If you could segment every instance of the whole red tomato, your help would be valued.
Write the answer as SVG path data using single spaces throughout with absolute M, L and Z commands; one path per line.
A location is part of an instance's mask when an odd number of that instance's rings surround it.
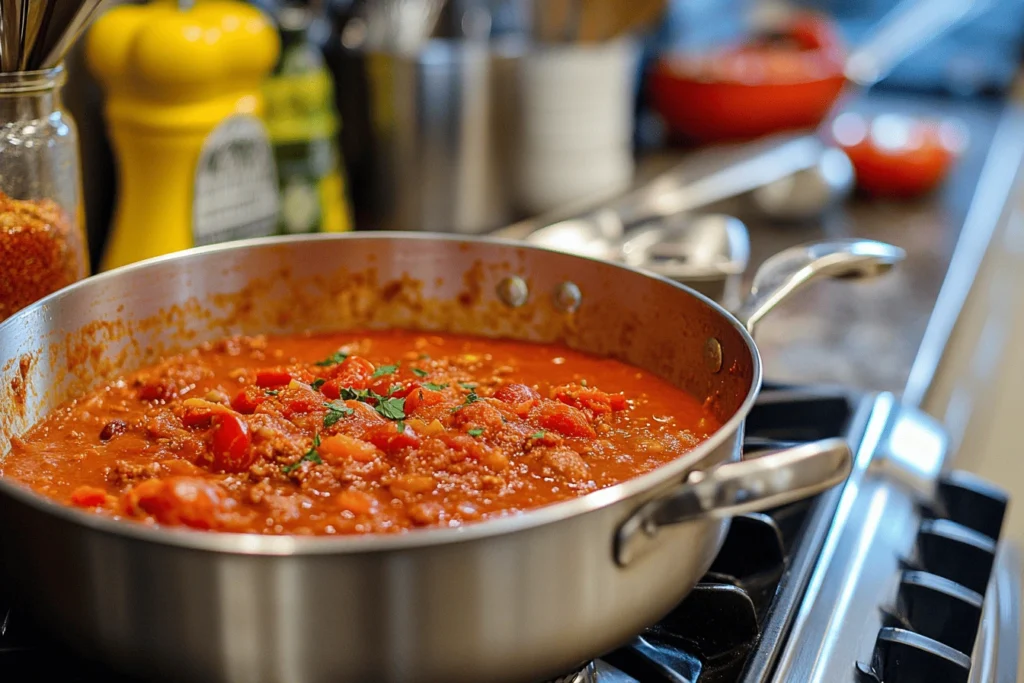
M 933 190 L 944 178 L 965 144 L 965 133 L 955 123 L 925 120 L 890 114 L 869 118 L 849 113 L 837 117 L 832 126 L 833 137 L 850 159 L 854 168 L 858 190 L 868 195 L 880 197 L 905 198 L 917 196 Z

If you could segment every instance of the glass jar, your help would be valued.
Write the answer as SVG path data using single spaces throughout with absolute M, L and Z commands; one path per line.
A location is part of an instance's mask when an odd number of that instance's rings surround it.
M 81 201 L 81 181 L 78 136 L 71 116 L 63 109 L 60 92 L 65 80 L 64 67 L 60 66 L 43 71 L 0 73 L 0 274 L 0 321 L 37 300 L 88 275 L 88 262 Z

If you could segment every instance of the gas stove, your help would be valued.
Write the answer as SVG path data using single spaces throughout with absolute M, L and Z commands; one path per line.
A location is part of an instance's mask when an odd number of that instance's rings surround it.
M 745 455 L 815 439 L 844 435 L 856 453 L 853 475 L 841 488 L 765 513 L 737 517 L 712 568 L 691 594 L 660 622 L 625 645 L 561 680 L 567 683 L 765 683 L 773 680 L 813 683 L 981 683 L 1016 680 L 1019 640 L 1020 570 L 1014 549 L 998 543 L 1008 497 L 996 488 L 965 473 L 946 470 L 947 440 L 937 423 L 922 413 L 901 407 L 892 395 L 773 385 L 764 390 L 746 424 Z
M 707 575 L 667 617 L 618 649 L 559 679 L 557 683 L 765 683 L 771 681 L 830 683 L 984 683 L 1016 680 L 1019 639 L 1020 570 L 1014 549 L 998 542 L 1008 498 L 1000 490 L 969 475 L 946 470 L 947 440 L 936 423 L 919 412 L 903 408 L 891 394 L 866 394 L 837 389 L 768 385 L 746 423 L 745 455 L 821 438 L 843 435 L 856 453 L 853 473 L 845 484 L 813 498 L 767 512 L 735 517 L 724 545 Z M 124 680 L 72 655 L 45 638 L 20 615 L 0 606 L 0 670 L 3 680 L 61 680 L 65 683 Z

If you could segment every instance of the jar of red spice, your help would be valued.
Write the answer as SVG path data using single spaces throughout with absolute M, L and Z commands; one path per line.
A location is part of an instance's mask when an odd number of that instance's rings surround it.
M 66 78 L 63 66 L 41 71 L 0 73 L 0 321 L 41 298 L 86 276 L 89 272 L 83 219 L 79 149 L 77 131 L 70 115 L 63 109 L 60 92 Z

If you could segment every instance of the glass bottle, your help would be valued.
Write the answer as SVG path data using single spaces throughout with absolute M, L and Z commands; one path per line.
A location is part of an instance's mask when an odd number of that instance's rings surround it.
M 81 174 L 77 131 L 69 114 L 63 108 L 60 91 L 66 79 L 64 66 L 41 71 L 0 73 L 0 274 L 0 321 L 37 300 L 88 275 L 88 262 L 81 201 Z

